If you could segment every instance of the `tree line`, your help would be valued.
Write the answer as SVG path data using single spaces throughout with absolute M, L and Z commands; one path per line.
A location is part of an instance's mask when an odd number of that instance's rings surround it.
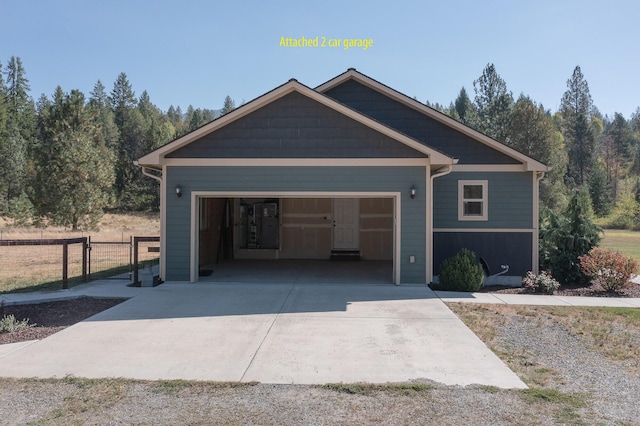
M 59 85 L 50 97 L 43 94 L 35 102 L 30 94 L 29 82 L 20 57 L 11 57 L 4 68 L 0 62 L 0 216 L 11 217 L 16 225 L 51 223 L 76 229 L 94 227 L 105 209 L 125 211 L 140 211 L 157 210 L 159 205 L 159 189 L 156 182 L 143 176 L 133 161 L 145 154 L 209 122 L 219 115 L 235 109 L 235 102 L 227 95 L 220 111 L 190 107 L 184 113 L 179 106 L 171 106 L 165 113 L 153 104 L 146 90 L 138 98 L 125 73 L 118 74 L 110 93 L 99 79 L 88 96 L 75 89 L 66 92 Z
M 603 115 L 594 104 L 589 91 L 589 86 L 580 67 L 576 66 L 568 80 L 566 90 L 561 97 L 559 111 L 553 112 L 523 93 L 516 100 L 492 63 L 488 64 L 478 78 L 473 81 L 474 95 L 473 101 L 463 86 L 455 100 L 447 107 L 436 103 L 428 105 L 553 168 L 541 182 L 540 194 L 541 204 L 552 211 L 561 212 L 566 208 L 572 192 L 581 189 L 588 193 L 592 210 L 597 217 L 610 219 L 600 221 L 607 226 L 630 228 L 640 228 L 640 106 L 628 119 L 616 111 L 613 116 Z
M 189 106 L 185 112 L 171 105 L 165 113 L 153 104 L 146 90 L 138 98 L 124 72 L 118 75 L 110 92 L 99 79 L 88 96 L 75 89 L 65 92 L 59 85 L 51 96 L 41 95 L 36 101 L 31 97 L 29 83 L 20 57 L 11 57 L 4 68 L 0 62 L 0 215 L 12 218 L 17 225 L 51 223 L 74 228 L 92 228 L 105 210 L 138 211 L 158 210 L 160 191 L 156 182 L 143 176 L 133 161 L 145 154 L 235 108 L 235 103 L 228 95 L 219 111 Z M 457 97 L 448 107 L 438 104 L 426 104 L 553 168 L 541 182 L 540 195 L 542 206 L 561 213 L 567 206 L 572 190 L 581 188 L 590 194 L 592 209 L 598 217 L 613 217 L 613 227 L 640 227 L 640 107 L 628 119 L 616 112 L 613 117 L 602 115 L 593 103 L 587 82 L 579 66 L 575 68 L 567 83 L 558 111 L 553 112 L 524 94 L 515 98 L 492 64 L 488 64 L 473 84 L 474 99 L 463 86 Z

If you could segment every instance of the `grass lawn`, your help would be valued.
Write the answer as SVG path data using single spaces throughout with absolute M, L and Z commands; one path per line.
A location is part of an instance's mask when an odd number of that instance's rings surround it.
M 633 258 L 640 263 L 640 231 L 616 230 L 604 230 L 604 237 L 600 244 L 601 246 L 619 251 L 625 255 Z

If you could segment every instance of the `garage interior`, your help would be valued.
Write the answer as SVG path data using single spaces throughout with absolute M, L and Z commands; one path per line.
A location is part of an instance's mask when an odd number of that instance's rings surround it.
M 198 251 L 199 281 L 209 281 L 327 283 L 353 282 L 385 284 L 393 283 L 394 231 L 394 198 L 235 198 L 201 197 L 198 203 Z

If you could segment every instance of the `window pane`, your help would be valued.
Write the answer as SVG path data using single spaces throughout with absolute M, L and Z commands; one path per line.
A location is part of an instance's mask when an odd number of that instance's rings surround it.
M 481 202 L 464 202 L 464 215 L 467 216 L 482 216 L 483 212 L 483 203 Z
M 466 199 L 482 199 L 483 197 L 482 189 L 483 189 L 482 185 L 464 185 L 463 194 L 463 198 Z

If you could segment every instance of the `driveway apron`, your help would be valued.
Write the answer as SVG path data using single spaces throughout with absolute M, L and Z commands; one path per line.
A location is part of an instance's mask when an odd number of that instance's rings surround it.
M 450 385 L 482 384 L 506 388 L 525 388 L 525 384 L 466 327 L 431 290 L 424 286 L 407 286 L 352 284 L 166 283 L 43 340 L 0 353 L 0 376 L 17 377 L 63 377 L 68 375 L 93 378 L 116 377 L 151 380 L 171 379 L 309 384 L 364 382 L 377 383 L 429 380 Z

